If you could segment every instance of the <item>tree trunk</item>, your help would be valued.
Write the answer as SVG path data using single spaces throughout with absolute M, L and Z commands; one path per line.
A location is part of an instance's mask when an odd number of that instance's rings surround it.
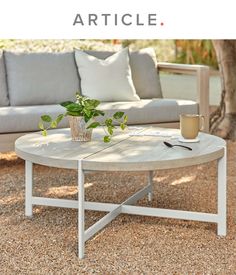
M 210 119 L 211 131 L 212 133 L 227 139 L 236 140 L 236 40 L 213 40 L 213 43 L 216 53 L 220 71 L 222 84 L 222 92 L 221 103 L 218 109 L 211 115 Z

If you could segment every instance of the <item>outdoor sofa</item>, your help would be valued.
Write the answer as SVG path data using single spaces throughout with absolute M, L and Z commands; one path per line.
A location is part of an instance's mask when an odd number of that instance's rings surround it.
M 20 136 L 26 133 L 34 131 L 38 131 L 38 122 L 42 114 L 49 114 L 55 117 L 57 115 L 64 112 L 64 108 L 59 105 L 60 102 L 74 99 L 75 94 L 81 87 L 80 82 L 80 78 L 75 60 L 75 56 L 74 51 L 63 53 L 25 53 L 3 52 L 0 56 L 0 152 L 4 152 L 14 150 L 14 142 Z M 144 49 L 139 51 L 130 53 L 130 65 L 135 88 L 141 100 L 138 101 L 102 102 L 99 108 L 109 113 L 113 113 L 116 111 L 123 111 L 129 116 L 128 125 L 151 124 L 160 125 L 166 127 L 179 127 L 179 114 L 186 113 L 201 114 L 205 116 L 205 131 L 207 132 L 209 128 L 209 70 L 207 66 L 197 65 L 190 65 L 163 63 L 157 63 L 153 49 Z M 197 95 L 196 101 L 189 100 L 171 99 L 163 98 L 159 75 L 159 72 L 196 75 Z M 88 51 L 87 53 L 103 60 L 114 53 L 109 52 Z M 68 127 L 68 123 L 65 118 L 58 127 Z

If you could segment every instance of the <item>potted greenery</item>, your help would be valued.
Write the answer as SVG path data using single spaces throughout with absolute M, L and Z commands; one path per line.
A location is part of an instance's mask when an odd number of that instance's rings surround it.
M 72 141 L 90 141 L 92 134 L 92 129 L 102 125 L 105 132 L 104 142 L 110 142 L 112 136 L 116 127 L 114 124 L 115 121 L 123 131 L 127 125 L 126 125 L 128 118 L 123 112 L 118 112 L 114 113 L 112 117 L 106 118 L 101 122 L 96 121 L 96 117 L 103 116 L 106 114 L 97 108 L 101 101 L 94 99 L 90 99 L 81 95 L 77 93 L 75 102 L 69 101 L 59 104 L 64 107 L 67 111 L 63 114 L 59 114 L 54 121 L 51 116 L 47 115 L 42 115 L 39 124 L 43 136 L 47 136 L 47 130 L 51 128 L 56 128 L 62 119 L 66 116 L 68 117 L 71 130 Z

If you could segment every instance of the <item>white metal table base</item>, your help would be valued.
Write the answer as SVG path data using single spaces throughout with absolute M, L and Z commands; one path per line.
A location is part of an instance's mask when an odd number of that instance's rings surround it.
M 82 160 L 78 161 L 78 186 L 79 190 L 78 195 L 78 200 L 56 199 L 32 196 L 33 184 L 33 166 L 30 161 L 26 161 L 26 171 L 25 210 L 25 215 L 31 217 L 33 213 L 32 209 L 33 205 L 38 205 L 79 209 L 78 210 L 78 253 L 81 260 L 84 256 L 85 242 L 93 236 L 119 215 L 120 213 L 139 215 L 190 220 L 217 223 L 217 235 L 226 236 L 226 149 L 225 151 L 224 157 L 218 160 L 218 179 L 217 183 L 218 191 L 218 213 L 216 214 L 197 212 L 164 209 L 139 206 L 133 206 L 137 201 L 147 195 L 149 202 L 152 198 L 152 180 L 153 172 L 149 171 L 148 185 L 130 197 L 120 204 L 106 203 L 92 202 L 84 201 L 84 171 L 82 168 Z M 85 230 L 84 226 L 85 214 L 85 210 L 90 210 L 110 212 L 90 227 Z

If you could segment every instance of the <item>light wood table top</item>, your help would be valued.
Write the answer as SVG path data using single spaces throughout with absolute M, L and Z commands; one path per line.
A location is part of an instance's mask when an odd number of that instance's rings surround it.
M 185 144 L 178 142 L 177 138 L 162 137 L 156 136 L 129 136 L 129 130 L 120 132 L 112 138 L 112 142 L 108 143 L 103 143 L 104 129 L 95 129 L 93 135 L 92 142 L 71 142 L 70 129 L 48 130 L 48 137 L 43 137 L 40 132 L 35 133 L 31 133 L 21 137 L 15 142 L 15 150 L 18 156 L 25 160 L 38 164 L 61 168 L 78 169 L 78 160 L 83 159 L 83 170 L 106 171 L 145 171 L 183 167 L 200 164 L 212 161 L 223 157 L 226 144 L 224 140 L 215 136 L 203 133 L 199 133 L 200 142 L 196 143 L 189 143 L 185 145 L 192 147 L 192 151 L 187 150 L 179 147 L 169 148 L 163 144 L 163 140 L 166 140 L 173 144 Z M 142 131 L 144 133 L 158 131 L 171 132 L 175 137 L 179 134 L 179 130 L 173 129 L 164 129 L 146 126 Z

